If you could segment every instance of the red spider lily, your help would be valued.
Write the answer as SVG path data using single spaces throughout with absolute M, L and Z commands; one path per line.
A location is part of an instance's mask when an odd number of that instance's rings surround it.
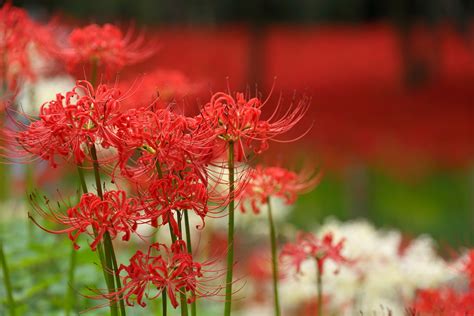
M 55 157 L 60 156 L 72 159 L 77 163 L 82 163 L 86 157 L 87 149 L 94 144 L 99 144 L 104 148 L 108 148 L 118 142 L 115 133 L 115 122 L 121 115 L 120 109 L 121 94 L 119 90 L 105 85 L 100 85 L 95 90 L 88 81 L 78 81 L 75 88 L 64 95 L 57 94 L 56 99 L 43 104 L 40 109 L 39 118 L 28 125 L 16 122 L 23 131 L 3 131 L 10 145 L 20 145 L 22 148 L 13 149 L 9 148 L 10 156 L 17 158 L 24 158 L 32 155 L 50 161 L 51 166 L 56 167 Z
M 279 167 L 265 167 L 258 165 L 253 172 L 249 172 L 249 180 L 242 193 L 241 199 L 250 202 L 253 212 L 257 214 L 261 211 L 258 203 L 265 205 L 270 197 L 278 197 L 284 200 L 285 203 L 289 205 L 294 203 L 297 199 L 297 195 L 308 191 L 320 182 L 320 173 L 315 176 L 311 174 L 303 172 L 298 174 Z M 240 203 L 240 208 L 242 212 L 246 212 L 244 203 Z
M 269 140 L 277 140 L 276 137 L 288 131 L 298 123 L 304 116 L 307 111 L 309 103 L 307 98 L 303 98 L 298 102 L 289 106 L 285 113 L 278 117 L 280 102 L 278 104 L 274 112 L 268 119 L 264 120 L 261 118 L 262 108 L 267 101 L 262 102 L 258 97 L 247 99 L 243 93 L 237 93 L 235 98 L 228 94 L 221 92 L 213 94 L 210 101 L 203 108 L 201 112 L 201 116 L 204 121 L 203 123 L 208 124 L 215 132 L 218 139 L 224 141 L 224 144 L 231 141 L 235 143 L 236 160 L 241 161 L 245 155 L 245 147 L 252 148 L 255 153 L 260 153 L 267 149 Z
M 119 234 L 123 234 L 122 240 L 127 241 L 130 239 L 132 233 L 136 231 L 140 214 L 139 203 L 134 198 L 127 198 L 125 191 L 109 191 L 104 194 L 103 199 L 91 193 L 83 194 L 80 201 L 76 206 L 69 208 L 65 214 L 52 209 L 48 203 L 48 211 L 43 210 L 39 205 L 35 205 L 36 210 L 45 218 L 68 227 L 64 229 L 55 231 L 47 229 L 38 224 L 30 215 L 30 217 L 39 227 L 48 232 L 56 234 L 60 234 L 67 233 L 75 248 L 78 249 L 77 240 L 80 235 L 85 233 L 94 238 L 93 242 L 89 245 L 93 251 L 101 241 L 105 233 L 109 233 L 112 239 L 116 238 Z
M 69 47 L 59 53 L 65 59 L 68 69 L 73 72 L 78 66 L 83 70 L 85 66 L 97 65 L 101 73 L 111 74 L 116 72 L 127 65 L 135 64 L 144 60 L 152 55 L 153 50 L 145 48 L 145 39 L 143 35 L 139 35 L 135 40 L 131 31 L 123 34 L 119 28 L 110 24 L 104 24 L 102 27 L 96 24 L 92 24 L 85 27 L 74 29 L 69 36 Z
M 334 239 L 332 233 L 327 233 L 321 239 L 310 233 L 299 233 L 297 237 L 296 243 L 289 243 L 284 246 L 279 257 L 282 259 L 289 258 L 291 263 L 296 267 L 297 272 L 299 272 L 301 267 L 302 262 L 309 258 L 315 259 L 317 264 L 318 269 L 322 275 L 323 274 L 324 264 L 327 260 L 331 260 L 337 263 L 349 263 L 350 261 L 341 254 L 344 243 L 344 239 L 340 240 L 338 243 L 334 244 Z
M 47 50 L 55 47 L 55 43 L 47 28 L 31 20 L 25 10 L 12 6 L 11 1 L 7 1 L 0 10 L 0 83 L 6 86 L 12 92 L 16 90 L 18 81 L 26 78 L 30 79 L 34 79 L 36 75 L 32 61 L 32 55 L 33 51 L 45 54 Z
M 181 172 L 180 176 L 169 174 L 162 178 L 152 182 L 148 189 L 148 194 L 146 212 L 151 221 L 152 226 L 157 227 L 158 223 L 157 219 L 162 218 L 161 225 L 170 224 L 176 236 L 181 237 L 181 233 L 173 213 L 180 210 L 187 211 L 192 211 L 202 219 L 202 228 L 204 225 L 204 218 L 208 211 L 207 203 L 209 198 L 206 185 L 196 173 L 192 172 Z
M 474 292 L 462 293 L 457 292 L 449 288 L 441 289 L 422 290 L 418 292 L 413 304 L 409 311 L 410 315 L 416 316 L 429 315 L 463 316 L 474 314 Z
M 212 154 L 210 141 L 214 135 L 209 136 L 210 131 L 197 124 L 194 119 L 173 113 L 167 109 L 158 109 L 152 112 L 146 108 L 140 108 L 130 110 L 123 114 L 121 120 L 117 122 L 117 134 L 119 141 L 117 145 L 119 152 L 119 164 L 122 175 L 133 181 L 145 182 L 158 177 L 159 173 L 166 174 L 186 169 L 190 164 L 199 168 L 208 163 Z
M 191 81 L 186 75 L 179 71 L 175 70 L 164 70 L 157 68 L 151 72 L 143 75 L 138 81 L 134 76 L 133 81 L 124 81 L 123 86 L 127 88 L 133 87 L 129 97 L 126 101 L 126 106 L 134 109 L 138 105 L 147 105 L 156 102 L 162 106 L 171 101 L 181 99 L 190 94 L 194 94 L 201 91 L 203 87 L 201 83 Z
M 471 250 L 468 254 L 468 259 L 465 264 L 464 269 L 464 270 L 467 275 L 469 279 L 470 290 L 474 292 L 474 250 Z
M 186 246 L 183 240 L 178 240 L 169 248 L 163 244 L 156 243 L 151 245 L 146 254 L 141 251 L 137 251 L 135 255 L 130 259 L 130 264 L 126 266 L 122 264 L 119 268 L 119 273 L 126 273 L 123 277 L 123 288 L 117 293 L 111 293 L 104 295 L 116 300 L 117 294 L 122 295 L 129 306 L 134 306 L 135 302 L 144 308 L 146 305 L 143 298 L 153 299 L 159 296 L 165 290 L 173 307 L 176 308 L 179 304 L 177 297 L 179 293 L 184 293 L 187 297 L 187 303 L 192 303 L 198 296 L 201 297 L 215 295 L 218 290 L 206 290 L 203 282 L 210 279 L 204 276 L 203 266 L 209 265 L 211 263 L 202 263 L 195 262 L 190 254 L 186 252 Z M 152 294 L 148 293 L 152 288 L 156 288 L 157 292 Z

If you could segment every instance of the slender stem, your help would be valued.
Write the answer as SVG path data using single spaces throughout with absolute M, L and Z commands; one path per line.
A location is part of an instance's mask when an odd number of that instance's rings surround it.
M 71 315 L 71 311 L 73 310 L 75 302 L 74 292 L 73 289 L 75 273 L 76 261 L 76 251 L 73 246 L 72 248 L 71 246 L 70 259 L 68 274 L 68 283 L 67 281 L 68 287 L 66 301 L 65 315 L 67 316 Z
M 279 301 L 278 288 L 278 270 L 277 251 L 276 236 L 276 232 L 272 214 L 272 210 L 270 197 L 267 198 L 268 212 L 268 217 L 270 232 L 271 251 L 272 259 L 272 271 L 273 283 L 274 301 L 275 315 L 280 316 L 281 314 Z
M 184 210 L 183 213 L 184 213 L 185 225 L 186 235 L 186 239 L 187 249 L 189 254 L 192 255 L 191 232 L 190 234 L 190 230 L 189 219 L 188 211 Z M 197 311 L 196 300 L 194 300 L 191 304 L 191 314 L 192 316 L 196 316 L 197 315 Z
M 186 298 L 185 294 L 182 292 L 180 292 L 180 302 L 181 312 L 181 316 L 186 316 L 188 315 Z M 168 225 L 170 233 L 171 238 L 173 243 L 175 243 L 177 239 L 177 237 L 173 231 L 171 225 Z M 174 216 L 171 212 L 170 216 Z M 180 218 L 178 215 L 178 219 Z
M 16 315 L 15 308 L 15 303 L 13 298 L 13 294 L 10 277 L 9 270 L 7 264 L 5 255 L 3 249 L 3 240 L 0 239 L 0 262 L 2 267 L 4 283 L 7 294 L 7 298 L 8 306 L 10 312 L 10 316 L 14 316 Z
M 183 316 L 187 316 L 188 314 L 188 307 L 187 305 L 186 290 L 184 286 L 183 288 L 181 288 L 180 296 L 181 306 L 181 315 Z M 178 222 L 180 233 L 181 231 L 181 238 L 180 236 L 181 240 L 183 235 L 182 224 L 182 217 L 183 217 L 181 212 L 185 212 L 183 211 L 179 211 L 178 209 L 177 214 Z
M 82 167 L 82 165 L 78 164 L 77 167 L 77 169 L 81 186 L 83 193 L 88 193 L 88 190 L 87 185 L 85 179 L 84 173 Z
M 98 161 L 96 148 L 94 144 L 92 144 L 90 148 L 91 158 L 92 158 L 94 174 L 96 185 L 97 194 L 102 201 L 103 199 L 103 194 L 101 181 L 100 174 L 99 163 Z
M 107 247 L 110 251 L 110 255 L 113 267 L 117 292 L 121 293 L 120 292 L 122 288 L 121 286 L 121 282 L 120 277 L 118 273 L 118 266 L 116 257 L 115 253 L 113 249 L 113 246 L 109 233 L 104 234 L 104 240 Z M 121 314 L 124 316 L 126 315 L 125 306 L 124 300 L 123 299 L 122 294 L 119 294 L 119 301 Z
M 234 145 L 233 141 L 230 141 L 228 151 L 229 193 L 228 236 L 227 244 L 228 242 L 227 265 L 226 281 L 225 302 L 225 306 L 224 315 L 227 316 L 231 315 L 232 292 L 233 274 L 234 248 L 234 208 L 235 210 L 234 198 Z
M 82 190 L 84 194 L 88 193 L 88 190 L 83 169 L 81 164 L 77 164 L 77 169 L 81 186 Z M 98 249 L 99 258 L 103 268 L 105 265 L 105 260 L 103 248 L 102 243 L 100 243 L 99 242 L 97 250 Z M 108 278 L 108 277 L 104 270 L 104 276 L 106 283 Z M 97 234 L 96 229 L 94 227 L 94 235 L 96 238 Z
M 317 264 L 316 269 L 317 267 L 317 316 L 322 316 L 323 304 L 322 296 L 323 292 L 322 279 L 322 275 L 321 270 L 319 266 L 318 260 L 316 260 Z
M 105 267 L 103 267 L 104 271 L 104 274 L 106 274 L 106 281 L 108 288 L 109 293 L 116 293 L 116 289 L 114 277 L 117 272 L 114 268 L 114 266 L 112 258 L 115 256 L 113 246 L 110 239 L 110 236 L 107 231 L 104 235 L 103 245 L 104 247 Z M 94 144 L 90 145 L 90 150 L 93 166 L 94 174 L 96 185 L 97 194 L 102 201 L 103 199 L 103 194 L 101 181 L 100 174 L 99 164 L 97 156 L 97 152 Z M 110 305 L 111 314 L 115 316 L 116 315 L 118 316 L 117 300 L 113 299 Z M 120 283 L 118 283 L 117 288 L 121 287 Z M 121 302 L 122 298 L 120 295 L 119 299 Z M 121 310 L 122 315 L 124 316 L 122 308 Z
M 167 316 L 167 298 L 166 289 L 167 288 L 163 289 L 162 294 L 162 314 L 163 316 Z

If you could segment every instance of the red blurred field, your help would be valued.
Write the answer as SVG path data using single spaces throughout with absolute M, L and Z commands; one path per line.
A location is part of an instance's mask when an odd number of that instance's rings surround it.
M 159 68 L 180 70 L 191 78 L 206 83 L 206 92 L 225 88 L 227 76 L 232 89 L 253 88 L 255 80 L 266 94 L 277 77 L 273 101 L 281 91 L 288 101 L 294 91 L 311 95 L 314 100 L 305 126 L 316 123 L 307 139 L 320 154 L 325 165 L 334 167 L 359 160 L 403 168 L 460 167 L 470 163 L 474 157 L 473 105 L 474 99 L 474 61 L 473 38 L 463 37 L 446 24 L 430 31 L 420 27 L 412 32 L 409 38 L 411 59 L 423 66 L 418 84 L 409 86 L 404 78 L 406 61 L 403 57 L 401 38 L 396 29 L 386 24 L 375 24 L 363 26 L 281 26 L 268 27 L 255 33 L 250 28 L 231 26 L 216 28 L 164 28 L 156 30 L 156 39 L 162 46 L 154 62 Z M 147 72 L 149 64 L 137 71 Z

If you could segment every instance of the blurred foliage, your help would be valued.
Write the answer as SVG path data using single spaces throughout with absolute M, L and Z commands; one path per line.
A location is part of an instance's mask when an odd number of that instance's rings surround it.
M 361 214 L 351 212 L 352 201 L 346 187 L 340 177 L 333 175 L 326 175 L 322 182 L 312 193 L 300 197 L 295 210 L 291 214 L 290 221 L 301 228 L 310 229 L 326 218 L 331 216 L 343 220 L 360 217 L 368 217 L 376 226 L 397 229 L 408 236 L 413 236 L 421 234 L 428 234 L 440 242 L 441 246 L 453 249 L 474 245 L 474 235 L 471 229 L 474 215 L 472 211 L 471 190 L 470 182 L 472 175 L 461 171 L 439 171 L 413 182 L 403 179 L 398 179 L 383 172 L 370 168 L 367 172 L 368 178 L 365 189 L 367 196 L 366 203 L 363 207 L 365 212 Z

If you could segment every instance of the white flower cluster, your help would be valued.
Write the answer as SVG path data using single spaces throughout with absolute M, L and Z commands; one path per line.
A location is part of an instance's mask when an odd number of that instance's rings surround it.
M 409 243 L 405 248 L 401 249 L 401 232 L 394 231 L 378 230 L 366 221 L 362 220 L 345 222 L 330 219 L 316 232 L 319 236 L 331 231 L 336 240 L 345 238 L 345 244 L 342 252 L 345 257 L 354 261 L 349 264 L 336 266 L 330 261 L 326 262 L 323 278 L 323 294 L 328 297 L 326 307 L 337 315 L 387 315 L 389 311 L 394 315 L 405 315 L 405 305 L 413 298 L 416 290 L 422 288 L 437 287 L 455 278 L 458 270 L 453 267 L 436 254 L 433 240 L 426 236 L 421 236 Z M 300 274 L 295 278 L 289 277 L 280 282 L 280 295 L 287 310 L 294 310 L 295 306 L 316 298 L 316 268 L 313 260 L 309 260 L 303 264 Z

